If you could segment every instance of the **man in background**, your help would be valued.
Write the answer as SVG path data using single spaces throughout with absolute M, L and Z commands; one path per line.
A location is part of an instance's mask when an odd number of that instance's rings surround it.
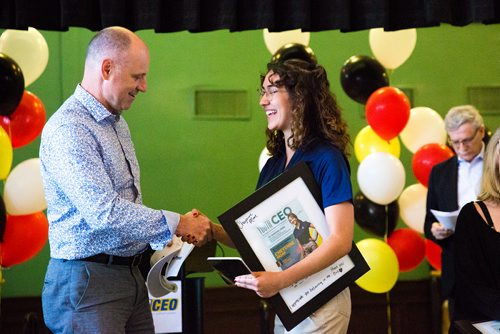
M 441 225 L 430 210 L 432 209 L 447 212 L 455 211 L 461 208 L 467 203 L 477 199 L 482 175 L 484 146 L 483 139 L 485 132 L 483 120 L 477 109 L 471 105 L 455 106 L 449 110 L 444 120 L 449 139 L 449 143 L 456 155 L 432 168 L 429 178 L 425 220 L 424 227 L 426 237 L 442 247 L 441 290 L 443 300 L 448 299 L 448 306 L 450 318 L 453 313 L 454 305 L 453 291 L 455 278 L 454 269 L 454 231 Z

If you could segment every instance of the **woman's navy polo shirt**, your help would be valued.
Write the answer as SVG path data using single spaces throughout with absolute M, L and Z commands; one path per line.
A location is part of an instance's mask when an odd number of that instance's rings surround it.
M 321 190 L 322 202 L 323 209 L 332 205 L 348 201 L 352 201 L 352 186 L 350 180 L 350 169 L 348 161 L 340 150 L 328 142 L 323 141 L 309 145 L 307 150 L 297 149 L 289 163 L 285 169 L 285 153 L 279 153 L 274 156 L 270 157 L 261 171 L 257 185 L 258 189 L 296 164 L 301 161 L 305 161 L 311 170 L 314 177 Z

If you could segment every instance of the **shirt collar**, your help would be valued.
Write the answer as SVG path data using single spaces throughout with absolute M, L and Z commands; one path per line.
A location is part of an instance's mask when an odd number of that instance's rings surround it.
M 98 122 L 108 119 L 112 122 L 117 122 L 120 118 L 119 114 L 118 116 L 113 114 L 107 109 L 105 108 L 103 104 L 98 101 L 95 97 L 88 92 L 79 84 L 78 84 L 75 91 L 74 95 L 76 99 L 80 101 L 90 113 L 93 118 Z
M 482 147 L 479 154 L 478 154 L 468 163 L 472 163 L 479 160 L 483 160 L 484 156 L 485 148 L 485 144 L 486 143 L 482 142 Z M 460 164 L 466 162 L 466 161 L 457 155 L 458 163 Z

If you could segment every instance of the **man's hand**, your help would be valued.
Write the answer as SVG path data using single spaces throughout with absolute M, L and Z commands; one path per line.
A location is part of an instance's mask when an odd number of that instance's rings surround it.
M 200 247 L 206 243 L 212 240 L 211 224 L 209 219 L 205 216 L 201 214 L 198 210 L 194 209 L 192 211 L 180 216 L 180 220 L 175 233 L 177 236 L 181 237 L 182 241 L 188 242 Z
M 445 239 L 454 233 L 453 230 L 447 229 L 444 227 L 438 222 L 434 222 L 431 227 L 431 232 L 436 239 L 439 240 Z

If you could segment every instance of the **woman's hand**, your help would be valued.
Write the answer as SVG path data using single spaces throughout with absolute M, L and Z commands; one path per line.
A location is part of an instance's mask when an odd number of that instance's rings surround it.
M 263 298 L 267 298 L 271 297 L 284 287 L 282 284 L 282 280 L 280 280 L 280 276 L 281 272 L 253 272 L 252 274 L 237 276 L 235 279 L 235 284 L 236 286 L 248 289 L 253 290 L 257 293 L 257 295 Z

